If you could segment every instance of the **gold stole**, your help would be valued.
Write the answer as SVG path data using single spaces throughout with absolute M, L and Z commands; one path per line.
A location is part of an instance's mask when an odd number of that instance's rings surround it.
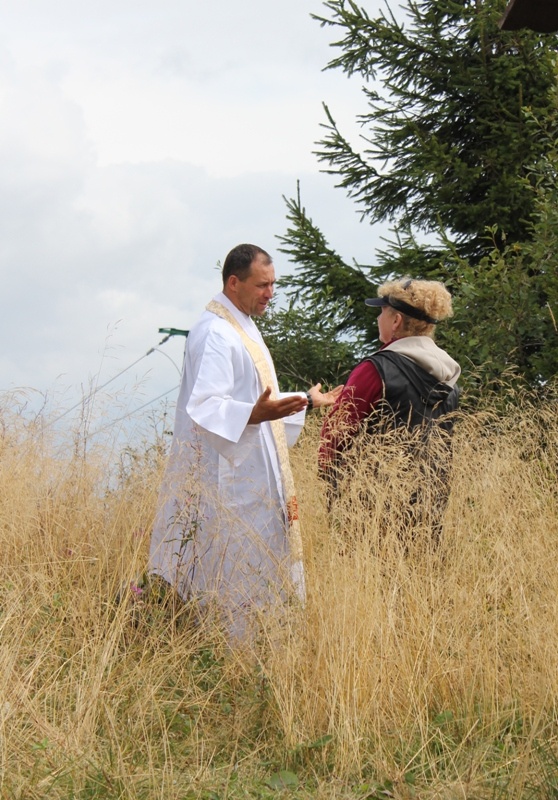
M 303 554 L 302 541 L 295 488 L 289 457 L 288 448 L 283 419 L 270 421 L 278 457 L 284 494 L 287 508 L 289 542 L 291 557 L 294 562 L 302 561 Z M 275 388 L 275 380 L 266 357 L 260 346 L 254 340 L 250 338 L 228 309 L 220 303 L 212 300 L 205 308 L 228 322 L 240 336 L 245 347 L 253 361 L 263 389 L 271 387 L 271 399 L 277 399 Z

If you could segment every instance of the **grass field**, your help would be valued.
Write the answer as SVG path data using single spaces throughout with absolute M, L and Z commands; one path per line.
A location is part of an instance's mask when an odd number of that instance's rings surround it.
M 275 622 L 271 617 L 256 640 L 231 650 L 217 629 L 192 625 L 187 612 L 169 599 L 165 605 L 142 580 L 163 460 L 160 442 L 123 455 L 109 445 L 87 447 L 82 434 L 63 442 L 5 409 L 2 417 L 0 523 L 2 570 L 0 577 L 0 798 L 214 799 L 219 798 L 558 798 L 558 417 L 556 404 L 538 409 L 526 403 L 497 417 L 485 412 L 466 416 L 457 426 L 450 497 L 439 547 L 431 547 L 427 531 L 418 531 L 412 544 L 404 548 L 397 511 L 405 499 L 412 467 L 402 452 L 364 448 L 366 456 L 354 463 L 345 498 L 329 517 L 316 468 L 317 424 L 310 426 L 293 454 L 306 549 L 308 600 L 304 610 L 290 608 Z

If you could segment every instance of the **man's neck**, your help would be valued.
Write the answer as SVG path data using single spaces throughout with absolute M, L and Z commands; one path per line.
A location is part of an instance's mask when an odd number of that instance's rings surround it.
M 221 294 L 238 313 L 242 315 L 242 317 L 247 319 L 251 319 L 251 316 L 245 313 L 234 301 L 233 297 L 227 294 L 225 290 L 222 290 Z

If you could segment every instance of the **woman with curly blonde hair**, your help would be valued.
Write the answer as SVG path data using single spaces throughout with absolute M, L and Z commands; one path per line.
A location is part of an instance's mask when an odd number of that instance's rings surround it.
M 320 470 L 333 487 L 338 487 L 339 472 L 343 470 L 344 454 L 352 445 L 356 434 L 362 431 L 381 434 L 398 429 L 405 429 L 418 434 L 415 439 L 425 442 L 434 428 L 450 434 L 454 423 L 450 413 L 457 409 L 459 398 L 457 383 L 461 370 L 456 361 L 433 342 L 436 325 L 453 314 L 451 294 L 441 282 L 403 278 L 385 283 L 379 287 L 377 298 L 364 300 L 367 306 L 382 308 L 378 320 L 379 336 L 382 346 L 375 354 L 365 359 L 352 370 L 342 392 L 322 427 L 319 457 Z

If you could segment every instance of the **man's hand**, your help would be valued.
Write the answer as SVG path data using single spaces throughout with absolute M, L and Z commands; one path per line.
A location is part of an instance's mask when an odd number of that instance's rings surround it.
M 259 424 L 265 421 L 271 421 L 283 418 L 301 411 L 308 404 L 305 396 L 293 395 L 277 400 L 270 399 L 271 391 L 271 387 L 268 386 L 260 396 L 253 407 L 252 412 L 248 420 L 248 424 Z
M 344 387 L 340 385 L 327 392 L 321 392 L 321 383 L 318 383 L 310 388 L 309 392 L 314 408 L 318 408 L 322 406 L 329 406 L 333 405 L 341 393 Z

